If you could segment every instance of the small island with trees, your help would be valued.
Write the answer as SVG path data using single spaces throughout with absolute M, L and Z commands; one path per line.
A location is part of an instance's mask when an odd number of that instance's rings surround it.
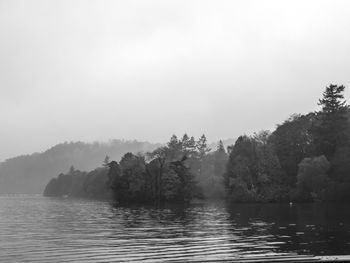
M 119 162 L 111 160 L 107 155 L 101 166 L 90 172 L 84 172 L 77 170 L 72 166 L 68 173 L 60 175 L 49 182 L 44 191 L 44 196 L 60 196 L 103 199 L 111 199 L 120 204 L 131 204 L 187 203 L 194 199 L 224 199 L 230 202 L 277 202 L 350 201 L 350 109 L 344 98 L 345 87 L 331 84 L 327 87 L 318 103 L 320 110 L 303 115 L 295 114 L 278 126 L 273 132 L 261 131 L 251 136 L 241 135 L 234 144 L 225 148 L 222 142 L 218 143 L 217 149 L 209 149 L 205 134 L 196 139 L 185 134 L 180 138 L 174 135 L 167 144 L 145 154 L 126 153 Z

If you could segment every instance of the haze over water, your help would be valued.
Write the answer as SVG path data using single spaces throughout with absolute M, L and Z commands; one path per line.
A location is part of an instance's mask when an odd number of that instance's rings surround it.
M 205 133 L 211 142 L 256 132 L 262 129 L 272 129 L 294 113 L 306 113 L 317 109 L 317 102 L 324 87 L 330 83 L 349 86 L 350 2 L 342 0 L 284 1 L 273 0 L 231 1 L 193 0 L 162 1 L 152 0 L 112 1 L 78 0 L 74 1 L 56 0 L 7 1 L 1 0 L 0 5 L 0 116 L 2 128 L 0 132 L 0 161 L 19 155 L 42 151 L 63 141 L 106 141 L 111 138 L 136 140 L 163 143 L 173 134 L 189 133 L 197 137 Z
M 350 254 L 350 243 L 345 241 L 350 239 L 350 212 L 347 205 L 339 204 L 300 204 L 291 206 L 287 204 L 235 204 L 228 207 L 223 204 L 208 203 L 185 206 L 169 206 L 165 208 L 143 207 L 116 207 L 108 202 L 49 198 L 33 195 L 12 196 L 0 196 L 0 262 L 153 262 L 222 259 L 268 255 L 333 255 Z

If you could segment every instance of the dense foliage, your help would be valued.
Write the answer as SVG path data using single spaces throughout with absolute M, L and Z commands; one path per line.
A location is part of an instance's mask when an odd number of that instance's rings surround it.
M 337 200 L 350 201 L 350 147 L 349 140 L 350 134 L 349 109 L 343 97 L 344 86 L 331 85 L 324 91 L 323 96 L 319 101 L 320 111 L 303 115 L 294 115 L 277 127 L 273 133 L 263 132 L 254 136 L 241 136 L 231 148 L 225 176 L 225 184 L 229 200 L 244 202 L 249 201 L 279 201 L 283 200 L 310 201 Z
M 126 153 L 121 159 L 119 163 L 115 161 L 109 161 L 109 156 L 104 159 L 103 166 L 89 173 L 72 170 L 66 174 L 60 174 L 58 178 L 52 179 L 45 189 L 44 195 L 49 196 L 97 197 L 101 198 L 113 196 L 118 203 L 153 203 L 174 202 L 187 203 L 195 197 L 220 198 L 224 197 L 223 176 L 227 159 L 227 155 L 221 140 L 216 151 L 211 151 L 207 144 L 207 140 L 204 134 L 197 140 L 185 134 L 180 140 L 174 134 L 166 145 L 144 155 L 140 154 Z
M 185 134 L 180 140 L 174 134 L 168 143 L 144 155 L 127 153 L 122 157 L 119 163 L 106 157 L 103 167 L 87 173 L 72 170 L 66 175 L 62 174 L 56 179 L 51 180 L 44 194 L 51 195 L 61 195 L 99 197 L 113 196 L 120 203 L 137 203 L 188 202 L 194 198 L 226 199 L 232 202 L 266 202 L 289 201 L 330 201 L 335 200 L 350 201 L 350 110 L 344 99 L 344 86 L 330 85 L 324 92 L 319 102 L 320 110 L 304 115 L 295 114 L 281 124 L 272 132 L 262 131 L 251 136 L 244 135 L 239 137 L 234 144 L 225 149 L 223 144 L 220 140 L 216 150 L 211 150 L 204 134 L 198 140 Z
M 108 173 L 108 168 L 102 167 L 96 169 L 88 173 L 86 172 L 82 172 L 71 167 L 67 174 L 59 174 L 58 178 L 53 178 L 47 185 L 44 191 L 44 196 L 61 196 L 85 198 L 104 199 L 108 199 L 112 198 L 113 194 L 108 184 L 109 180 Z

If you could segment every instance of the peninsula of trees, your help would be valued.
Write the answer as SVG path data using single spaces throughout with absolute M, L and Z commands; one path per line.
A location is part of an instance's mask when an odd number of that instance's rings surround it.
M 221 141 L 214 151 L 208 147 L 205 135 L 201 136 L 198 140 L 186 134 L 180 139 L 173 135 L 168 143 L 146 154 L 138 154 L 126 153 L 119 162 L 111 161 L 106 157 L 103 166 L 88 173 L 72 169 L 66 174 L 61 174 L 47 185 L 44 196 L 69 196 L 99 198 L 113 198 L 120 203 L 132 203 L 188 202 L 194 198 L 206 198 L 225 199 L 231 202 L 273 202 L 296 201 L 350 201 L 350 110 L 344 99 L 344 86 L 328 85 L 318 103 L 320 110 L 305 115 L 295 114 L 278 126 L 273 132 L 261 131 L 251 136 L 244 135 L 239 137 L 235 143 L 225 149 Z
M 216 151 L 212 151 L 208 146 L 205 135 L 201 136 L 198 140 L 186 134 L 179 140 L 174 134 L 166 145 L 158 148 L 146 155 L 127 153 L 121 158 L 120 162 L 110 161 L 107 155 L 102 166 L 89 173 L 77 171 L 72 167 L 67 174 L 61 174 L 56 178 L 51 180 L 45 189 L 44 196 L 62 196 L 66 195 L 75 197 L 106 198 L 114 197 L 120 203 L 138 203 L 187 202 L 194 198 L 223 198 L 225 192 L 222 180 L 228 156 L 221 141 Z

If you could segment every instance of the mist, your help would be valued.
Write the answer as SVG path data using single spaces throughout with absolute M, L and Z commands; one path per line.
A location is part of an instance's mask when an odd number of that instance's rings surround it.
M 0 262 L 272 262 L 350 262 L 350 51 L 350 1 L 342 0 L 219 0 L 0 0 Z
M 182 134 L 187 132 L 197 137 L 205 133 L 210 141 L 235 137 L 245 133 L 249 134 L 261 129 L 271 129 L 294 113 L 305 113 L 315 110 L 322 90 L 330 83 L 338 83 L 349 87 L 349 78 L 350 10 L 348 1 L 293 1 L 282 3 L 275 1 L 214 1 L 101 1 L 16 1 L 0 1 L 0 112 L 1 120 L 0 141 L 0 161 L 19 155 L 45 151 L 52 146 L 65 141 L 106 141 L 110 139 L 125 139 L 164 143 L 171 134 Z

